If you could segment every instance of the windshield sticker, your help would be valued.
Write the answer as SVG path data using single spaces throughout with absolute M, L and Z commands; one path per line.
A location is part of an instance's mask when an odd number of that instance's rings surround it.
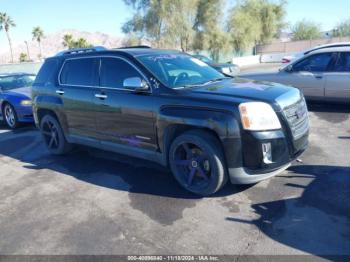
M 205 67 L 209 66 L 208 65 L 200 60 L 196 58 L 191 58 L 191 61 L 195 63 L 200 66 Z
M 161 55 L 149 57 L 149 59 L 155 61 L 155 62 L 157 61 L 164 60 L 175 59 L 179 57 L 178 55 L 170 54 L 163 54 L 165 55 Z

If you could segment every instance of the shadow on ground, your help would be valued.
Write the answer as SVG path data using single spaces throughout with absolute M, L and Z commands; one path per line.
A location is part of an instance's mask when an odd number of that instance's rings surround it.
M 0 141 L 0 155 L 8 156 L 19 160 L 25 163 L 25 167 L 32 170 L 50 170 L 58 172 L 95 185 L 117 190 L 175 198 L 194 199 L 199 199 L 200 197 L 188 192 L 178 185 L 176 181 L 168 170 L 154 163 L 108 152 L 81 147 L 77 147 L 73 152 L 65 156 L 53 156 L 48 153 L 42 141 L 39 133 L 29 126 L 16 131 L 16 136 Z M 230 195 L 245 190 L 248 186 L 242 186 L 236 187 L 229 185 L 212 197 L 220 197 L 226 195 Z M 34 131 L 26 133 L 27 130 Z M 5 135 L 0 133 L 0 140 L 2 135 Z
M 350 167 L 299 165 L 290 168 L 290 176 L 285 176 L 286 180 L 295 178 L 300 175 L 306 178 L 313 178 L 312 182 L 308 185 L 302 185 L 289 182 L 285 183 L 286 187 L 302 188 L 302 195 L 299 197 L 255 204 L 251 205 L 254 211 L 258 216 L 258 219 L 252 221 L 239 219 L 232 217 L 227 217 L 228 221 L 251 224 L 256 226 L 266 235 L 272 239 L 290 247 L 309 253 L 317 255 L 350 255 Z
M 350 105 L 348 104 L 333 104 L 329 103 L 313 102 L 308 102 L 308 106 L 309 112 L 313 112 L 318 118 L 326 121 L 332 123 L 341 123 L 349 119 L 350 119 Z

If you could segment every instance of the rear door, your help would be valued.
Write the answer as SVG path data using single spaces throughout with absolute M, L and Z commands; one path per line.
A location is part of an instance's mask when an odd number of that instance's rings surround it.
M 342 52 L 338 54 L 338 58 L 334 66 L 332 71 L 327 74 L 326 80 L 326 84 L 325 95 L 327 100 L 350 101 L 350 52 Z
M 100 92 L 95 94 L 95 102 L 98 106 L 96 118 L 97 124 L 97 130 L 102 144 L 108 144 L 113 143 L 125 145 L 134 148 L 147 149 L 145 150 L 156 151 L 155 120 L 155 111 L 154 98 L 151 90 L 143 92 L 136 92 L 132 89 L 123 88 L 123 83 L 126 78 L 137 77 L 147 81 L 146 77 L 132 63 L 125 59 L 120 57 L 102 57 L 100 69 Z
M 70 135 L 80 139 L 92 138 L 96 138 L 96 133 L 95 110 L 94 99 L 95 89 L 98 89 L 98 81 L 99 59 L 92 57 L 81 57 L 79 58 L 75 58 L 67 59 L 64 63 L 59 76 L 59 87 L 56 91 L 57 95 L 60 96 L 63 102 L 63 112 L 66 118 L 67 127 Z
M 334 53 L 328 52 L 330 53 L 322 53 L 316 54 L 306 57 L 293 65 L 292 73 L 286 74 L 287 81 L 285 82 L 300 89 L 304 94 L 307 98 L 323 99 L 325 94 L 325 76 L 328 72 L 334 58 Z

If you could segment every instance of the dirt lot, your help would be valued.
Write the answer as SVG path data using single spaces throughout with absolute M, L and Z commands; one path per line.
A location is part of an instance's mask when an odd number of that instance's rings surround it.
M 8 131 L 4 126 L 0 126 L 0 254 L 209 254 L 316 254 L 321 256 L 328 254 L 350 254 L 350 109 L 344 106 L 322 105 L 312 105 L 310 115 L 312 128 L 309 148 L 302 158 L 303 163 L 295 163 L 289 170 L 274 178 L 252 186 L 236 186 L 228 185 L 218 194 L 209 198 L 198 198 L 182 190 L 169 173 L 157 166 L 147 162 L 119 156 L 111 156 L 107 159 L 101 158 L 102 152 L 80 149 L 65 157 L 55 157 L 48 154 L 37 131 L 31 125 L 14 132 Z

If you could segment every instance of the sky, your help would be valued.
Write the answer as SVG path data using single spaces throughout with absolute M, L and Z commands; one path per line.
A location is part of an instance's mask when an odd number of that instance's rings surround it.
M 34 26 L 41 26 L 46 34 L 54 33 L 63 29 L 73 29 L 92 32 L 97 31 L 113 35 L 122 35 L 121 28 L 122 24 L 132 15 L 132 10 L 124 4 L 123 0 L 28 0 L 0 0 L 0 12 L 5 12 L 9 14 L 18 25 L 10 31 L 14 44 L 31 39 L 31 32 Z M 302 19 L 312 20 L 320 24 L 322 30 L 329 30 L 336 26 L 339 22 L 345 19 L 350 19 L 350 0 L 288 0 L 286 22 L 292 24 Z M 7 47 L 7 41 L 4 32 L 0 32 L 0 53 L 2 53 L 2 49 Z M 227 1 L 234 2 L 234 0 L 228 0 Z

